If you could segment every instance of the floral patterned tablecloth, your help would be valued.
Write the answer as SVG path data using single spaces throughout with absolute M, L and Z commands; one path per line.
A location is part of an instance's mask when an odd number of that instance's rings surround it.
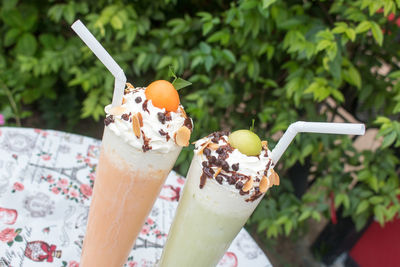
M 0 131 L 0 266 L 29 266 L 36 267 L 41 266 L 74 267 L 78 266 L 95 175 L 95 169 L 99 152 L 100 140 L 52 130 L 2 127 Z M 171 171 L 156 203 L 139 236 L 125 266 L 131 267 L 136 266 L 154 266 L 160 257 L 167 233 L 173 218 L 185 179 Z M 271 266 L 267 258 L 247 232 L 243 228 L 221 261 L 218 266 L 239 266 L 264 267 Z

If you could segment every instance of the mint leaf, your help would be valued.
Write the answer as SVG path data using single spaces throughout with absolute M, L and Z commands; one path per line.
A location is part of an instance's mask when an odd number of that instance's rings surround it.
M 179 90 L 192 84 L 192 83 L 181 78 L 175 78 L 175 79 L 172 83 L 177 91 L 178 90 Z
M 176 73 L 175 75 L 174 69 L 172 65 L 170 65 L 169 68 L 168 75 L 169 77 L 173 77 L 174 79 L 174 81 L 173 84 L 177 78 Z

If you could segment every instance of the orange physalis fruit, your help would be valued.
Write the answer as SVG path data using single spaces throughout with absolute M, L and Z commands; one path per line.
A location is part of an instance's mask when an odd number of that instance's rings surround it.
M 170 82 L 163 80 L 159 80 L 153 82 L 146 88 L 145 93 L 147 99 L 151 100 L 154 106 L 160 108 L 165 108 L 166 111 L 171 111 L 176 112 L 178 108 L 180 102 L 179 95 L 177 91 L 174 86 Z

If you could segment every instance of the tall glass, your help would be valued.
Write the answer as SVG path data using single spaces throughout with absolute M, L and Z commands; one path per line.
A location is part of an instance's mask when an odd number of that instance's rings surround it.
M 103 267 L 123 266 L 144 223 L 157 197 L 168 174 L 171 170 L 181 150 L 178 146 L 168 154 L 155 151 L 144 152 L 133 147 L 126 143 L 109 128 L 105 127 L 97 170 L 93 196 L 90 209 L 80 266 L 87 267 Z
M 230 245 L 260 201 L 266 190 L 262 193 L 258 191 L 258 197 L 252 201 L 248 200 L 252 196 L 243 191 L 246 184 L 241 182 L 237 187 L 229 176 L 221 177 L 217 178 L 217 172 L 222 170 L 216 166 L 212 167 L 216 171 L 206 178 L 206 182 L 201 186 L 205 174 L 204 170 L 207 160 L 205 153 L 195 152 L 187 176 L 186 183 L 177 210 L 174 220 L 169 232 L 168 237 L 160 262 L 159 266 L 162 267 L 172 266 L 177 267 L 199 267 L 216 266 Z M 231 169 L 228 171 L 233 174 L 237 173 Z M 258 161 L 257 157 L 253 157 L 252 161 Z M 214 155 L 207 155 L 209 159 Z

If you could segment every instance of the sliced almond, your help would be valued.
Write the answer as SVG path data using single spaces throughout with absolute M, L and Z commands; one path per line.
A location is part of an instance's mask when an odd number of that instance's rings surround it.
M 119 106 L 115 106 L 111 108 L 109 112 L 111 115 L 118 116 L 122 115 L 127 109 L 125 107 Z
M 187 146 L 189 145 L 189 141 L 191 133 L 191 131 L 186 126 L 182 126 L 182 127 L 178 129 L 178 130 L 175 134 L 175 141 L 177 145 L 182 146 Z
M 186 117 L 187 119 L 187 115 L 183 108 L 184 107 L 179 106 L 179 108 L 181 112 L 185 119 Z
M 265 141 L 265 140 L 261 142 L 262 146 L 262 147 L 264 150 L 268 150 L 268 141 Z
M 280 183 L 279 175 L 272 169 L 271 171 L 270 180 L 273 185 L 277 185 L 277 187 Z
M 143 127 L 143 118 L 140 112 L 138 112 L 137 115 L 139 122 L 140 127 Z
M 137 114 L 134 114 L 132 117 L 132 125 L 133 131 L 136 137 L 139 138 L 140 138 L 141 134 L 140 127 L 140 122 Z
M 253 180 L 251 176 L 250 179 L 246 182 L 242 188 L 242 191 L 246 192 L 250 190 L 253 186 Z
M 214 178 L 221 172 L 222 168 L 220 167 L 215 171 Z
M 123 97 L 122 102 L 122 104 L 125 104 L 127 102 L 126 98 Z
M 209 140 L 199 149 L 198 153 L 199 155 L 203 154 L 203 150 L 211 143 L 211 140 Z M 198 141 L 196 141 L 191 144 L 194 144 Z
M 127 89 L 131 90 L 135 88 L 134 87 L 131 83 L 127 82 L 126 85 Z
M 268 190 L 269 186 L 269 181 L 267 177 L 265 176 L 263 176 L 261 180 L 259 185 L 259 189 L 261 193 L 265 193 Z
M 209 143 L 208 148 L 212 149 L 213 150 L 217 150 L 219 147 L 219 145 L 215 143 Z

